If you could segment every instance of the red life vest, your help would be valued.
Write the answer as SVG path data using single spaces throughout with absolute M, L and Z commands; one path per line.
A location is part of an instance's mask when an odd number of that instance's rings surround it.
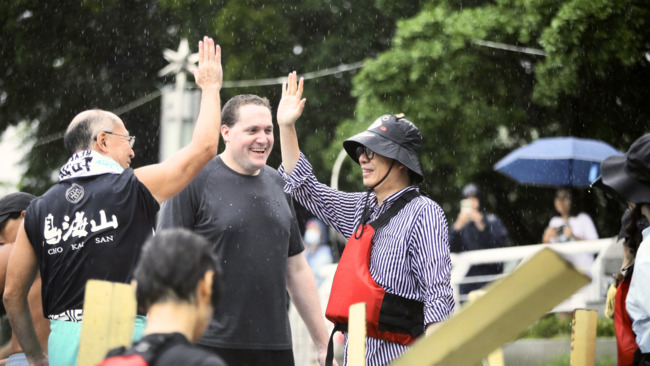
M 424 330 L 424 304 L 420 301 L 408 299 L 388 293 L 370 276 L 369 267 L 373 235 L 379 228 L 385 225 L 411 200 L 420 194 L 415 191 L 405 193 L 389 209 L 376 220 L 366 225 L 361 224 L 357 229 L 357 233 L 352 235 L 348 241 L 342 255 L 335 274 L 326 312 L 326 317 L 336 325 L 337 329 L 346 329 L 350 305 L 360 302 L 366 302 L 366 333 L 368 337 L 380 339 L 405 345 L 412 343 Z M 354 237 L 361 235 L 358 239 Z
M 614 323 L 617 345 L 617 366 L 628 366 L 633 364 L 634 354 L 638 347 L 632 327 L 632 321 L 626 310 L 626 300 L 632 276 L 633 267 L 627 270 L 625 277 L 622 282 L 618 285 L 615 296 L 614 317 Z

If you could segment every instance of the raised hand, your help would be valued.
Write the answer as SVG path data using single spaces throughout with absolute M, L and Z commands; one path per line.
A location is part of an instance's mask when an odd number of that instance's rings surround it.
M 282 97 L 278 107 L 277 116 L 278 124 L 281 126 L 293 125 L 295 122 L 301 115 L 307 99 L 302 98 L 304 79 L 301 77 L 299 82 L 297 82 L 297 75 L 295 71 L 288 75 L 288 81 L 283 83 L 282 90 Z
M 199 41 L 199 57 L 198 68 L 193 71 L 196 84 L 202 89 L 214 88 L 220 90 L 222 86 L 223 74 L 221 62 L 221 51 L 220 46 L 215 44 L 212 38 L 205 36 L 203 41 Z

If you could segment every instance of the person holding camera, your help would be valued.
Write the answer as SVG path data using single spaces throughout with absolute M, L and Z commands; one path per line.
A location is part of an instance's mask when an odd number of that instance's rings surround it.
M 496 215 L 485 212 L 482 203 L 481 191 L 475 184 L 471 183 L 463 188 L 462 193 L 461 208 L 456 220 L 449 230 L 450 252 L 455 253 L 468 251 L 503 247 L 509 245 L 508 232 L 502 221 Z M 467 277 L 502 274 L 503 270 L 503 262 L 487 263 L 472 266 L 467 273 Z M 483 287 L 487 282 L 476 282 L 467 284 L 461 284 L 459 288 L 460 294 L 465 294 Z
M 496 215 L 486 213 L 482 205 L 481 198 L 481 193 L 478 187 L 474 184 L 469 184 L 464 187 L 462 192 L 461 209 L 455 222 L 451 227 L 449 235 L 450 247 L 451 252 L 460 252 L 474 250 L 496 248 L 508 245 L 508 231 L 502 222 Z
M 559 215 L 552 217 L 547 228 L 545 229 L 542 240 L 543 243 L 559 243 L 586 240 L 594 240 L 598 239 L 598 234 L 594 224 L 590 216 L 584 212 L 577 213 L 575 207 L 572 203 L 573 196 L 571 190 L 567 188 L 561 188 L 557 190 L 554 201 L 554 206 Z M 571 261 L 578 267 L 582 269 L 589 269 L 594 260 L 593 255 L 587 253 L 585 254 L 577 254 L 571 255 Z

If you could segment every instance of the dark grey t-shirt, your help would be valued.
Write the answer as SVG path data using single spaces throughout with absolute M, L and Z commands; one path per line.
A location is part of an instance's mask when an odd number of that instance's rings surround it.
M 227 167 L 218 156 L 210 162 L 182 192 L 164 203 L 160 213 L 158 228 L 183 227 L 190 229 L 208 239 L 220 260 L 223 272 L 224 290 L 219 307 L 215 311 L 214 318 L 203 336 L 197 343 L 209 346 L 226 348 L 283 350 L 291 348 L 291 337 L 287 312 L 286 280 L 287 258 L 304 250 L 290 195 L 283 193 L 284 182 L 276 170 L 265 166 L 257 176 L 242 175 Z

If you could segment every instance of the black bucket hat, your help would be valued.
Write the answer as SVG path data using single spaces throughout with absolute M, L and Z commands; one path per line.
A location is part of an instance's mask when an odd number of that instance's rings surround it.
M 16 192 L 7 195 L 0 199 L 0 223 L 3 223 L 11 214 L 24 211 L 28 207 L 30 202 L 36 197 L 30 194 L 22 192 Z
M 396 160 L 405 166 L 413 173 L 412 177 L 416 183 L 421 183 L 424 179 L 418 156 L 418 152 L 422 142 L 422 137 L 418 128 L 411 122 L 404 118 L 404 114 L 390 115 L 386 114 L 378 118 L 369 126 L 367 130 L 351 137 L 343 142 L 343 146 L 347 153 L 355 162 L 359 163 L 356 150 L 360 146 L 364 146 L 376 153 L 385 157 Z
M 634 141 L 626 155 L 622 156 L 618 155 L 609 157 L 602 161 L 601 166 L 601 177 L 591 185 L 602 188 L 605 187 L 605 191 L 614 192 L 619 199 L 636 203 L 650 203 L 650 134 L 647 134 Z

